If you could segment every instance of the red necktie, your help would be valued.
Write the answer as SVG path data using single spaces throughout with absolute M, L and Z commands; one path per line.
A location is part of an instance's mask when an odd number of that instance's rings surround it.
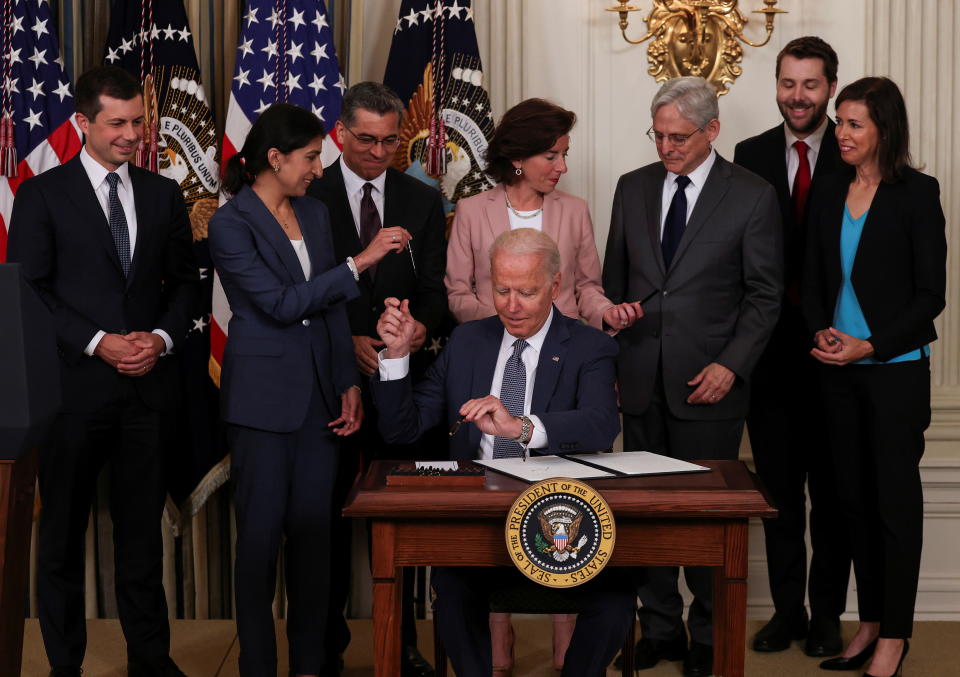
M 811 172 L 807 154 L 808 145 L 803 141 L 799 140 L 792 144 L 797 153 L 799 162 L 793 185 L 792 196 L 795 221 L 796 226 L 802 226 L 804 221 L 805 209 L 811 183 Z

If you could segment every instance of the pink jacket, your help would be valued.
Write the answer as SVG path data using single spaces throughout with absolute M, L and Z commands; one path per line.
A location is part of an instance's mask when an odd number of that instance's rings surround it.
M 489 249 L 496 237 L 510 227 L 503 186 L 499 185 L 480 194 L 458 201 L 448 245 L 445 281 L 450 309 L 460 323 L 495 315 L 489 263 Z M 556 305 L 563 314 L 573 318 L 582 318 L 591 326 L 602 328 L 602 314 L 614 304 L 604 296 L 601 284 L 601 268 L 588 207 L 584 200 L 555 189 L 544 197 L 543 212 L 543 230 L 558 243 L 561 259 L 561 285 Z

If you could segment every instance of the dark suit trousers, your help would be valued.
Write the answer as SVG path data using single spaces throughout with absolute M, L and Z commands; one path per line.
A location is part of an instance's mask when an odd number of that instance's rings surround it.
M 865 622 L 880 622 L 880 637 L 905 638 L 911 636 L 921 557 L 923 524 L 923 499 L 919 465 L 924 449 L 924 432 L 930 421 L 930 384 L 929 359 L 877 365 L 850 365 L 820 370 L 837 476 L 849 536 L 852 540 L 860 619 Z
M 118 610 L 129 656 L 148 659 L 169 655 L 169 630 L 162 578 L 162 539 L 160 525 L 164 499 L 162 459 L 159 446 L 160 414 L 144 406 L 130 378 L 122 378 L 115 400 L 91 414 L 62 413 L 57 417 L 50 444 L 41 449 L 39 483 L 42 506 L 39 529 L 38 591 L 40 624 L 49 662 L 54 667 L 80 667 L 86 646 L 84 594 L 83 590 L 85 536 L 98 476 L 104 465 L 110 466 L 110 506 L 115 548 L 115 581 Z
M 810 499 L 810 537 L 812 552 L 809 571 L 809 602 L 811 615 L 836 620 L 845 611 L 850 569 L 850 550 L 848 533 L 838 516 L 841 510 L 820 391 L 817 364 L 812 357 L 801 352 L 798 357 L 777 356 L 773 359 L 762 358 L 754 372 L 747 427 L 756 468 L 778 511 L 778 517 L 763 520 L 769 583 L 775 611 L 788 615 L 798 613 L 804 608 L 808 580 L 806 543 L 807 487 Z
M 435 604 L 441 638 L 458 677 L 490 677 L 492 670 L 491 639 L 489 627 L 489 593 L 496 588 L 535 585 L 514 568 L 466 567 L 437 567 L 432 570 L 432 585 L 437 594 Z M 575 598 L 579 610 L 576 625 L 564 662 L 562 677 L 580 677 L 603 674 L 624 642 L 634 606 L 634 588 L 627 571 L 608 568 L 589 583 L 562 592 Z
M 281 541 L 285 536 L 284 563 L 288 603 L 286 628 L 289 645 L 289 666 L 295 673 L 316 674 L 327 667 L 327 662 L 337 659 L 325 650 L 330 580 L 329 560 L 331 548 L 341 548 L 330 537 L 333 485 L 337 470 L 339 441 L 327 427 L 330 417 L 315 386 L 304 424 L 299 430 L 289 433 L 275 433 L 234 425 L 228 427 L 231 453 L 237 528 L 235 577 L 240 674 L 246 677 L 276 676 L 277 664 L 275 630 L 272 607 L 276 586 L 276 570 Z
M 710 421 L 678 419 L 670 410 L 665 400 L 661 371 L 658 369 L 653 397 L 647 411 L 638 416 L 623 414 L 624 450 L 644 450 L 687 461 L 737 459 L 743 430 L 743 419 L 727 419 Z M 641 603 L 638 613 L 643 637 L 656 640 L 670 640 L 683 633 L 683 599 L 678 589 L 679 567 L 644 567 L 642 571 L 641 583 L 637 590 Z M 684 567 L 684 578 L 694 597 L 689 612 L 687 624 L 691 639 L 701 644 L 712 645 L 712 570 L 707 567 Z

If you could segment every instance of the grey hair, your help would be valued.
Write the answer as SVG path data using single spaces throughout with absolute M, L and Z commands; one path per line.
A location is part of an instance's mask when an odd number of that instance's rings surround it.
M 702 77 L 685 76 L 669 80 L 663 84 L 656 94 L 651 104 L 651 117 L 655 116 L 657 111 L 663 106 L 673 103 L 683 118 L 692 122 L 700 128 L 704 128 L 710 121 L 719 118 L 719 108 L 715 88 Z
M 371 81 L 363 81 L 347 89 L 343 96 L 339 120 L 347 127 L 354 125 L 357 109 L 367 110 L 382 116 L 392 113 L 398 113 L 398 120 L 402 120 L 405 106 L 398 96 L 389 88 L 380 83 Z
M 504 232 L 495 239 L 489 250 L 490 261 L 492 266 L 494 256 L 497 251 L 517 255 L 529 255 L 534 254 L 542 256 L 542 264 L 551 279 L 560 271 L 560 254 L 556 243 L 549 235 L 533 228 L 519 228 Z

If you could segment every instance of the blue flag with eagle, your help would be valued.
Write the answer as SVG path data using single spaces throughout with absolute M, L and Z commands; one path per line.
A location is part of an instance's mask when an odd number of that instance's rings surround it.
M 110 27 L 104 53 L 104 63 L 126 69 L 144 85 L 146 119 L 144 141 L 137 155 L 137 163 L 179 183 L 187 206 L 203 288 L 202 304 L 187 339 L 177 350 L 182 371 L 183 390 L 176 416 L 165 429 L 168 460 L 168 493 L 184 518 L 193 515 L 227 476 L 223 436 L 218 423 L 218 390 L 208 377 L 212 280 L 213 268 L 207 245 L 207 224 L 218 206 L 219 180 L 218 133 L 201 80 L 193 39 L 182 0 L 113 0 Z
M 486 165 L 484 155 L 494 127 L 494 121 L 488 94 L 484 87 L 484 75 L 477 42 L 471 0 L 402 0 L 383 82 L 408 104 L 401 130 L 401 142 L 394 160 L 394 167 L 423 180 L 442 191 L 448 213 L 448 230 L 455 201 L 492 188 L 494 183 L 482 172 Z

